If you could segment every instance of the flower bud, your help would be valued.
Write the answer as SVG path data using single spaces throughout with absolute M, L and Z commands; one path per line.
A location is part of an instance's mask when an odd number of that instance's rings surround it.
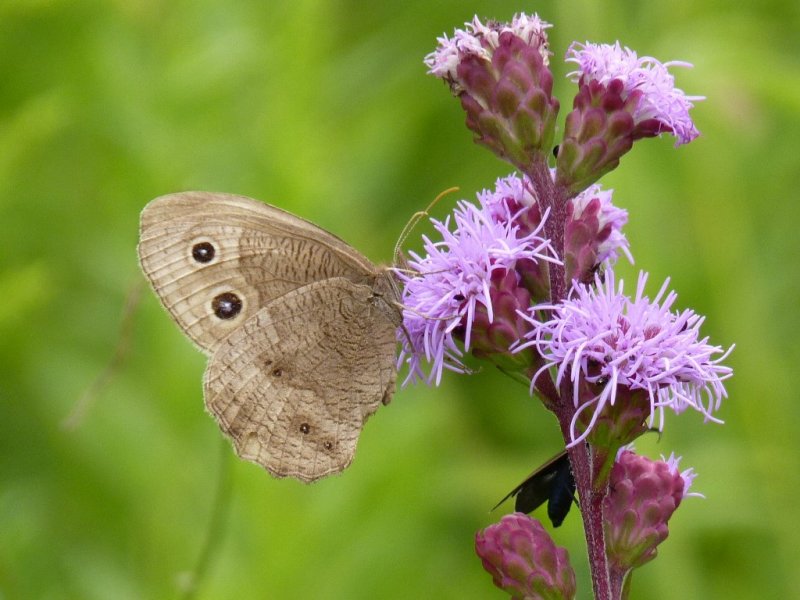
M 560 145 L 557 160 L 557 183 L 576 193 L 598 180 L 601 176 L 617 167 L 620 159 L 633 145 L 635 124 L 631 114 L 638 101 L 638 95 L 631 95 L 627 100 L 622 97 L 623 88 L 620 80 L 614 80 L 607 86 L 595 81 L 581 84 L 573 103 L 573 111 L 566 117 L 564 139 Z
M 462 30 L 456 30 L 453 39 L 440 38 L 438 49 L 425 58 L 431 73 L 446 81 L 466 112 L 466 124 L 475 133 L 476 141 L 488 147 L 496 154 L 524 171 L 538 158 L 542 161 L 552 145 L 559 103 L 552 95 L 553 77 L 548 67 L 549 51 L 545 31 L 550 25 L 533 15 L 518 14 L 509 25 L 492 22 L 483 25 L 477 17 Z
M 515 599 L 538 599 L 557 600 L 574 598 L 576 590 L 575 574 L 570 564 L 567 550 L 557 546 L 541 524 L 536 520 L 522 513 L 515 513 L 505 516 L 497 523 L 476 534 L 475 549 L 486 570 L 492 575 L 495 585 L 512 595 Z
M 654 461 L 628 450 L 622 450 L 610 473 L 610 493 L 605 499 L 603 508 L 606 548 L 610 561 L 623 572 L 640 566 L 656 557 L 657 547 L 668 535 L 667 522 L 687 494 L 694 476 L 690 468 L 682 473 L 677 470 L 679 460 L 672 456 L 667 460 Z
M 628 243 L 621 229 L 627 222 L 627 211 L 616 207 L 611 203 L 612 190 L 604 190 L 598 185 L 593 185 L 568 202 L 568 209 L 565 230 L 564 248 L 566 275 L 567 281 L 576 280 L 582 283 L 591 283 L 594 278 L 594 273 L 601 264 L 613 265 L 619 252 L 625 253 L 631 263 L 633 261 L 628 249 Z
M 558 183 L 576 194 L 617 166 L 621 157 L 630 149 L 635 140 L 667 133 L 676 136 L 676 146 L 693 141 L 699 134 L 689 115 L 693 102 L 704 98 L 696 96 L 688 96 L 674 85 L 674 79 L 667 68 L 674 66 L 689 67 L 689 63 L 674 61 L 663 63 L 651 57 L 639 58 L 635 52 L 617 44 L 573 43 L 568 50 L 566 60 L 577 64 L 579 68 L 568 76 L 580 86 L 573 104 L 573 110 L 566 118 L 564 142 L 560 145 L 557 161 Z

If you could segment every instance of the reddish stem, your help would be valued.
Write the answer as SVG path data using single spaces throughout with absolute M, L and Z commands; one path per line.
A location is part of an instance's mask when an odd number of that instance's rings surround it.
M 553 180 L 548 166 L 543 156 L 539 160 L 535 161 L 525 173 L 531 181 L 541 204 L 542 211 L 548 210 L 549 212 L 544 228 L 546 236 L 550 241 L 558 256 L 564 258 L 564 228 L 566 220 L 567 203 L 571 196 L 565 188 L 557 186 Z M 551 301 L 555 303 L 566 297 L 567 289 L 565 279 L 565 269 L 563 264 L 556 264 L 550 263 L 549 268 L 551 295 Z
M 588 444 L 580 443 L 568 451 L 576 486 L 583 520 L 595 600 L 620 600 L 623 580 L 610 566 L 605 550 L 603 519 L 603 501 L 609 492 L 608 481 L 595 490 L 593 483 L 594 463 L 596 457 Z M 545 159 L 541 158 L 533 163 L 525 172 L 532 182 L 543 211 L 550 210 L 545 226 L 545 234 L 559 257 L 564 258 L 564 233 L 568 200 L 572 196 L 565 188 L 555 185 Z M 565 442 L 571 441 L 570 426 L 575 413 L 570 383 L 566 378 L 559 387 L 560 397 L 556 406 L 551 407 L 558 419 Z M 564 299 L 569 291 L 564 265 L 551 264 L 549 268 L 550 278 L 551 302 L 555 304 Z
M 581 443 L 575 446 L 568 451 L 579 500 L 583 521 L 595 600 L 618 600 L 620 595 L 613 593 L 613 580 L 605 549 L 603 521 L 603 501 L 608 492 L 607 484 L 596 490 L 591 482 L 595 457 L 589 445 Z M 565 441 L 569 443 L 570 437 L 569 428 L 573 411 L 571 403 L 561 403 L 557 415 Z M 566 396 L 562 385 L 562 399 Z

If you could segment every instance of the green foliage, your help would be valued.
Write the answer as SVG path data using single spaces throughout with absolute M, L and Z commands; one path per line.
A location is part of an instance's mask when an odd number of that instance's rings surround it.
M 669 419 L 661 442 L 649 435 L 639 447 L 654 454 L 675 450 L 701 474 L 695 485 L 708 500 L 689 499 L 677 513 L 658 559 L 633 576 L 633 598 L 789 598 L 800 556 L 793 526 L 800 518 L 797 500 L 800 408 L 790 375 L 800 363 L 797 177 L 800 172 L 800 72 L 797 3 L 574 1 L 532 4 L 512 1 L 371 3 L 349 1 L 119 2 L 17 0 L 0 4 L 0 298 L 0 517 L 0 596 L 4 598 L 157 598 L 177 596 L 201 552 L 212 516 L 219 469 L 219 432 L 203 409 L 200 383 L 204 360 L 179 333 L 148 291 L 136 314 L 129 354 L 73 431 L 61 426 L 86 388 L 101 373 L 116 346 L 126 293 L 140 277 L 135 256 L 138 214 L 148 199 L 188 188 L 243 193 L 284 207 L 337 233 L 374 259 L 390 260 L 395 237 L 411 214 L 452 184 L 467 198 L 511 170 L 471 142 L 460 108 L 439 82 L 425 75 L 422 59 L 438 36 L 477 14 L 506 20 L 517 10 L 536 10 L 555 25 L 551 36 L 562 122 L 572 96 L 560 58 L 571 39 L 624 43 L 652 57 L 691 60 L 696 69 L 677 72 L 680 87 L 709 98 L 694 111 L 702 138 L 675 152 L 669 139 L 641 141 L 603 183 L 615 189 L 615 203 L 630 210 L 629 237 L 638 265 L 619 267 L 628 279 L 640 268 L 651 271 L 653 289 L 670 274 L 681 305 L 709 315 L 704 330 L 721 346 L 737 342 L 723 425 L 702 424 L 695 413 Z M 231 499 L 196 597 L 208 598 L 501 598 L 472 551 L 474 531 L 499 518 L 487 508 L 560 446 L 555 421 L 516 384 L 489 370 L 468 378 L 447 376 L 440 389 L 406 388 L 368 423 L 353 466 L 342 475 L 311 486 L 275 479 L 226 453 Z M 576 564 L 582 598 L 589 594 L 580 522 L 571 515 L 556 535 Z M 442 215 L 451 206 L 452 196 L 435 209 Z

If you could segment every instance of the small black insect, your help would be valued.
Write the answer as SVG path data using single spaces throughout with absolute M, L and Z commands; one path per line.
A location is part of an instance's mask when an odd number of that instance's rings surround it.
M 547 501 L 547 513 L 554 527 L 559 527 L 568 513 L 575 498 L 576 487 L 569 460 L 566 451 L 562 451 L 535 471 L 501 500 L 492 510 L 496 508 L 511 497 L 515 497 L 515 511 L 529 513 L 533 511 Z

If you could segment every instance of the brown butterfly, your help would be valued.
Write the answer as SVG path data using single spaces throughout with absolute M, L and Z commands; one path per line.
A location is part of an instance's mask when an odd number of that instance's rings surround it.
M 308 483 L 343 470 L 351 463 L 362 426 L 381 404 L 389 404 L 395 388 L 396 331 L 403 320 L 392 270 L 376 266 L 344 241 L 309 222 L 277 208 L 246 197 L 208 192 L 186 192 L 162 196 L 149 203 L 142 212 L 138 251 L 141 266 L 165 308 L 182 330 L 209 358 L 204 378 L 204 404 L 233 443 L 238 456 L 264 466 L 274 477 L 294 477 Z

